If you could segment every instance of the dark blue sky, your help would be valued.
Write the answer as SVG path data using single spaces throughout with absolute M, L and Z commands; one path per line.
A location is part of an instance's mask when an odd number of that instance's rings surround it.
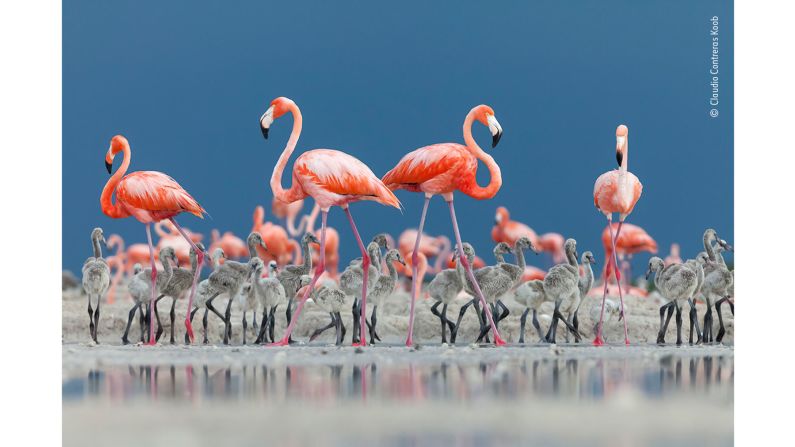
M 203 221 L 188 215 L 177 219 L 186 226 L 206 234 L 215 227 L 246 236 L 254 206 L 270 203 L 269 175 L 291 131 L 291 117 L 276 121 L 266 143 L 256 121 L 274 97 L 289 96 L 301 107 L 305 126 L 296 153 L 321 147 L 343 150 L 365 161 L 380 177 L 408 151 L 428 144 L 462 140 L 461 123 L 470 108 L 483 102 L 492 106 L 505 132 L 499 147 L 490 151 L 502 168 L 504 186 L 494 199 L 480 202 L 458 194 L 457 208 L 462 234 L 490 261 L 490 232 L 496 207 L 503 204 L 538 232 L 557 231 L 578 240 L 580 251 L 593 250 L 602 266 L 600 235 L 606 220 L 593 206 L 592 184 L 600 174 L 615 167 L 615 127 L 624 122 L 630 129 L 629 167 L 644 183 L 643 195 L 628 221 L 642 226 L 657 239 L 664 257 L 671 242 L 680 242 L 687 257 L 699 250 L 702 231 L 712 225 L 725 239 L 733 240 L 733 4 L 725 1 L 680 1 L 394 2 L 392 9 L 375 2 L 69 1 L 63 7 L 63 267 L 77 271 L 90 252 L 89 234 L 94 225 L 124 236 L 128 243 L 145 241 L 144 227 L 132 218 L 115 220 L 102 215 L 98 199 L 108 176 L 102 160 L 113 134 L 127 135 L 133 150 L 131 170 L 160 170 L 176 178 L 212 215 Z M 422 196 L 399 191 L 404 213 L 367 202 L 350 207 L 365 238 L 384 230 L 395 235 L 418 224 Z M 711 16 L 720 17 L 720 116 L 710 119 Z M 359 254 L 342 211 L 334 209 L 328 222 L 340 231 L 343 262 Z M 444 201 L 433 199 L 426 228 L 430 234 L 453 234 Z M 491 139 L 485 126 L 475 126 L 475 137 L 485 149 Z M 637 256 L 636 269 L 642 269 L 649 256 Z M 478 177 L 483 185 L 489 176 L 481 164 Z

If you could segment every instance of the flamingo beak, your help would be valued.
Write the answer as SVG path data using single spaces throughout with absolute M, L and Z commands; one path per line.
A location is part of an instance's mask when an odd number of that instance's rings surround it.
M 651 274 L 651 269 L 648 269 L 645 275 L 645 279 L 648 280 Z
M 268 139 L 270 125 L 274 122 L 273 113 L 273 105 L 266 110 L 266 112 L 260 117 L 260 125 L 262 134 L 265 139 Z
M 492 143 L 492 148 L 495 148 L 499 142 L 501 138 L 503 131 L 499 123 L 493 115 L 489 115 L 487 118 L 488 126 L 493 138 Z
M 618 136 L 617 138 L 616 153 L 616 158 L 619 168 L 622 164 L 623 160 L 623 151 L 626 141 L 626 137 L 624 136 Z
M 112 163 L 109 163 L 106 159 L 105 164 L 106 168 L 109 174 L 113 173 L 112 172 Z

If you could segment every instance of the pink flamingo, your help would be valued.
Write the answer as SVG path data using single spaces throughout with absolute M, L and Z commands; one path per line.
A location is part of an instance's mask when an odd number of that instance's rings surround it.
M 279 225 L 265 221 L 265 212 L 263 206 L 258 205 L 253 214 L 253 221 L 252 232 L 258 232 L 267 246 L 267 250 L 258 245 L 257 251 L 261 259 L 266 262 L 274 259 L 280 267 L 289 263 L 293 255 L 293 252 L 298 249 L 298 245 L 294 240 L 290 239 L 285 229 Z
M 394 168 L 384 175 L 382 180 L 391 189 L 403 189 L 413 192 L 424 192 L 425 200 L 411 261 L 414 270 L 412 279 L 413 283 L 418 279 L 416 268 L 419 261 L 419 249 L 429 202 L 433 195 L 440 194 L 448 204 L 460 259 L 484 309 L 493 334 L 496 345 L 502 345 L 506 342 L 501 338 L 493 321 L 492 315 L 463 251 L 463 245 L 457 223 L 453 202 L 453 193 L 457 190 L 478 200 L 489 199 L 495 196 L 502 184 L 501 171 L 494 159 L 479 147 L 472 136 L 472 126 L 475 120 L 488 127 L 493 137 L 492 147 L 496 146 L 502 136 L 502 129 L 495 117 L 493 109 L 485 105 L 480 105 L 473 108 L 466 116 L 463 127 L 465 146 L 454 143 L 445 143 L 426 146 L 406 154 Z M 485 163 L 491 176 L 489 184 L 485 187 L 478 186 L 476 178 L 478 159 Z M 406 342 L 408 346 L 413 345 L 414 304 L 416 299 L 416 286 L 413 284 L 410 311 L 408 334 Z
M 664 260 L 664 264 L 667 266 L 673 264 L 680 264 L 683 262 L 680 253 L 680 247 L 678 243 L 673 243 L 670 247 L 670 251 L 668 256 Z M 108 239 L 108 240 L 110 244 L 110 239 Z
M 211 244 L 208 251 L 209 253 L 213 253 L 216 248 L 221 248 L 228 259 L 236 259 L 245 258 L 249 256 L 248 248 L 245 242 L 228 230 L 222 236 L 218 230 L 214 228 L 211 232 Z
M 619 316 L 623 316 L 625 339 L 625 344 L 629 345 L 627 322 L 624 313 L 623 295 L 620 284 L 620 275 L 616 253 L 616 240 L 619 236 L 625 219 L 632 211 L 642 192 L 642 185 L 638 178 L 628 170 L 628 128 L 624 125 L 619 125 L 616 131 L 616 158 L 619 168 L 605 173 L 598 177 L 594 186 L 594 203 L 598 210 L 606 215 L 612 250 L 612 257 L 607 256 L 611 253 L 606 253 L 607 264 L 612 263 L 612 269 L 617 280 L 621 309 Z M 604 345 L 601 335 L 604 312 L 604 305 L 608 289 L 608 281 L 605 280 L 604 290 L 600 314 L 600 319 L 593 345 Z M 612 230 L 612 213 L 619 213 L 619 223 L 614 237 Z M 610 267 L 607 274 L 609 278 Z
M 203 238 L 202 234 L 193 232 L 187 228 L 183 229 L 188 236 L 189 240 L 183 237 L 176 229 L 173 225 L 166 221 L 155 222 L 154 229 L 159 238 L 156 248 L 158 252 L 165 247 L 170 247 L 174 249 L 176 255 L 180 265 L 185 265 L 190 263 L 190 256 L 191 242 L 196 243 L 200 242 Z
M 263 135 L 267 140 L 270 126 L 275 120 L 288 112 L 292 113 L 294 120 L 293 127 L 289 140 L 276 165 L 271 176 L 270 183 L 274 197 L 286 203 L 290 203 L 312 196 L 320 209 L 322 214 L 320 259 L 310 284 L 304 293 L 282 339 L 271 345 L 286 346 L 307 298 L 325 269 L 325 246 L 327 215 L 331 206 L 339 206 L 345 211 L 362 255 L 362 267 L 364 272 L 361 311 L 361 327 L 366 329 L 366 296 L 368 280 L 369 258 L 349 208 L 349 203 L 364 200 L 370 200 L 400 209 L 400 203 L 396 196 L 372 172 L 366 165 L 356 158 L 340 151 L 325 149 L 316 149 L 305 152 L 298 157 L 293 166 L 292 173 L 293 180 L 290 189 L 286 190 L 281 186 L 281 178 L 288 161 L 296 146 L 302 127 L 302 117 L 298 106 L 291 100 L 285 97 L 279 97 L 272 101 L 270 106 L 260 118 L 260 124 Z M 366 338 L 362 337 L 360 344 L 366 347 Z
M 632 255 L 642 252 L 648 252 L 657 255 L 658 247 L 656 242 L 642 227 L 624 222 L 620 235 L 615 236 L 615 251 L 622 263 L 621 268 L 619 270 L 619 276 L 624 277 L 626 272 L 629 272 L 630 263 L 625 258 L 631 259 Z M 606 227 L 601 236 L 604 249 L 607 255 L 605 259 L 610 259 L 613 252 L 610 236 L 610 230 Z M 608 269 L 611 264 L 606 262 L 603 272 L 603 280 L 608 280 Z M 624 291 L 630 286 L 630 278 L 624 278 L 623 282 L 625 286 Z M 618 224 L 615 223 L 611 224 L 611 231 L 617 231 Z
M 524 237 L 529 238 L 533 245 L 542 251 L 549 252 L 552 256 L 554 264 L 560 263 L 565 261 L 565 253 L 563 249 L 565 238 L 558 233 L 547 233 L 540 236 L 531 228 L 527 225 L 521 222 L 510 219 L 510 213 L 506 207 L 500 205 L 495 214 L 495 224 L 491 231 L 492 238 L 496 243 L 505 242 L 513 246 L 519 238 Z
M 137 171 L 124 176 L 130 164 L 131 150 L 127 139 L 119 134 L 112 138 L 105 160 L 107 171 L 112 174 L 112 165 L 115 155 L 123 151 L 123 161 L 120 167 L 110 178 L 103 189 L 100 200 L 102 212 L 110 218 L 123 218 L 132 216 L 140 222 L 145 224 L 149 249 L 151 268 L 151 297 L 149 314 L 150 344 L 156 344 L 153 321 L 157 272 L 151 233 L 151 224 L 165 219 L 169 220 L 189 243 L 194 246 L 197 255 L 198 267 L 194 275 L 188 302 L 188 316 L 193 305 L 197 280 L 201 270 L 204 254 L 177 223 L 174 217 L 183 212 L 188 212 L 202 219 L 205 211 L 197 201 L 173 179 L 167 175 L 156 171 Z M 192 343 L 194 336 L 189 317 L 186 316 L 185 324 L 187 333 Z M 115 192 L 116 203 L 111 200 Z

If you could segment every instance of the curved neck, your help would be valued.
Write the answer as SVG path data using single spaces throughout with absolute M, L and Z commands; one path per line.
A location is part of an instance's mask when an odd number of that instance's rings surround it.
M 249 252 L 249 256 L 251 260 L 252 259 L 259 256 L 257 251 L 256 246 L 257 245 L 254 239 L 254 238 L 249 237 L 247 240 L 247 244 Z
M 526 263 L 523 250 L 519 245 L 520 244 L 516 243 L 514 248 L 514 252 L 517 262 L 517 263 L 522 270 L 524 270 L 526 266 Z
M 252 231 L 257 231 L 262 224 L 263 226 L 265 214 L 264 209 L 261 205 L 255 208 L 252 218 L 253 224 Z
M 466 282 L 466 278 L 465 273 L 463 266 L 461 261 L 460 263 L 460 259 L 456 259 L 455 262 L 455 266 L 458 277 L 462 285 L 467 283 Z M 471 262 L 470 260 L 470 264 L 471 266 Z
M 663 270 L 663 264 L 657 264 L 654 270 L 655 274 L 654 283 L 656 287 L 658 290 L 662 290 L 661 278 L 662 276 L 661 274 Z
M 314 228 L 315 222 L 320 211 L 319 204 L 315 203 L 311 212 L 309 215 L 304 217 L 303 220 L 304 227 L 307 232 L 314 232 Z
M 443 262 L 446 262 L 448 257 L 451 253 L 451 242 L 446 238 L 442 238 L 442 248 L 436 258 L 434 265 L 434 272 L 441 272 L 442 270 Z
M 270 181 L 270 185 L 273 193 L 276 198 L 288 204 L 304 197 L 303 193 L 298 184 L 293 183 L 289 190 L 285 190 L 282 185 L 282 176 L 288 161 L 296 146 L 302 129 L 302 117 L 298 106 L 293 103 L 288 107 L 293 115 L 294 122 L 292 131 L 286 146 L 274 168 Z
M 121 165 L 117 171 L 110 178 L 103 189 L 100 200 L 101 208 L 104 214 L 112 218 L 122 218 L 127 217 L 131 214 L 117 203 L 113 203 L 112 196 L 117 186 L 129 168 L 131 153 L 129 145 L 125 144 L 123 148 L 123 160 Z
M 585 281 L 588 286 L 588 290 L 593 284 L 594 280 L 594 276 L 592 267 L 590 262 L 586 262 L 585 264 L 584 262 L 584 270 L 585 278 L 584 276 Z M 585 292 L 587 295 L 587 290 Z
M 309 272 L 312 270 L 312 258 L 309 246 L 309 241 L 305 238 L 301 238 L 301 247 L 303 259 L 302 267 L 304 271 Z
M 192 250 L 191 249 L 190 254 L 191 273 L 195 275 L 198 265 L 196 252 Z
M 297 227 L 295 226 L 296 214 L 289 213 L 286 219 L 286 228 L 291 237 L 295 237 L 303 233 L 306 223 L 306 219 L 300 219 Z
M 504 263 L 505 261 L 504 256 L 501 251 L 500 251 L 495 248 L 495 249 L 493 252 L 495 259 L 498 263 Z
M 467 148 L 476 158 L 480 160 L 487 166 L 490 176 L 490 182 L 484 187 L 479 186 L 474 175 L 472 177 L 471 184 L 461 190 L 466 194 L 479 200 L 493 198 L 499 190 L 502 184 L 501 171 L 494 159 L 488 154 L 483 151 L 475 141 L 472 135 L 472 127 L 474 120 L 474 116 L 475 108 L 466 116 L 463 127 L 464 138 Z
M 705 250 L 708 256 L 711 261 L 716 261 L 716 257 L 715 250 L 712 243 L 715 237 L 713 233 L 706 233 L 703 239 L 703 242 Z
M 387 267 L 388 271 L 390 277 L 393 282 L 397 282 L 398 276 L 396 268 L 394 264 L 394 259 L 390 257 L 387 257 L 386 262 Z
M 172 276 L 173 272 L 170 262 L 167 257 L 161 256 L 160 259 L 164 269 L 162 274 L 158 274 L 158 281 L 162 277 L 163 284 L 167 284 Z
M 220 255 L 219 253 L 213 253 L 213 254 L 211 257 L 211 266 L 213 269 L 214 270 L 218 267 L 219 263 Z
M 569 265 L 573 266 L 578 268 L 579 266 L 577 258 L 575 253 L 566 251 L 568 252 L 566 253 Z
M 97 259 L 102 257 L 101 247 L 100 242 L 100 238 L 97 236 L 92 236 L 92 241 L 94 256 Z

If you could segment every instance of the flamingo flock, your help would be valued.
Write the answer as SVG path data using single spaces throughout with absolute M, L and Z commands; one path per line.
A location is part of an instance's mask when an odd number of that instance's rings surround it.
M 552 231 L 538 235 L 528 224 L 512 219 L 507 207 L 497 207 L 492 230 L 494 264 L 488 264 L 460 234 L 454 203 L 455 191 L 481 201 L 493 198 L 502 187 L 502 174 L 497 161 L 477 144 L 471 131 L 477 122 L 490 130 L 494 149 L 504 133 L 492 107 L 479 104 L 466 114 L 463 124 L 463 143 L 436 143 L 408 152 L 380 179 L 365 163 L 343 151 L 317 148 L 299 153 L 292 165 L 290 186 L 283 186 L 284 173 L 298 144 L 303 125 L 300 107 L 288 97 L 276 97 L 259 119 L 261 135 L 267 140 L 277 120 L 290 113 L 293 128 L 270 177 L 272 214 L 285 225 L 266 220 L 264 205 L 254 209 L 250 234 L 245 240 L 228 231 L 213 229 L 206 249 L 201 235 L 177 224 L 177 216 L 186 212 L 202 219 L 207 211 L 174 179 L 159 171 L 128 171 L 132 162 L 130 142 L 122 135 L 113 136 L 104 161 L 111 177 L 102 191 L 100 205 L 104 215 L 115 219 L 132 217 L 144 224 L 147 243 L 126 244 L 116 233 L 106 240 L 101 227 L 91 231 L 92 255 L 84 264 L 82 285 L 88 296 L 89 331 L 92 342 L 97 343 L 101 300 L 106 295 L 108 304 L 120 299 L 119 288 L 125 283 L 131 305 L 122 343 L 129 344 L 129 329 L 138 314 L 142 345 L 156 345 L 164 332 L 157 303 L 169 297 L 170 343 L 175 343 L 175 305 L 185 306 L 185 344 L 194 343 L 193 319 L 196 312 L 202 310 L 203 343 L 209 343 L 207 331 L 210 312 L 223 323 L 223 344 L 231 344 L 232 306 L 241 309 L 244 345 L 251 314 L 256 344 L 278 347 L 295 343 L 292 336 L 308 300 L 328 313 L 331 322 L 315 330 L 309 341 L 334 327 L 336 345 L 342 345 L 347 331 L 340 315 L 352 301 L 351 345 L 362 347 L 380 343 L 377 311 L 401 286 L 400 276 L 409 279 L 405 346 L 414 346 L 416 303 L 431 299 L 430 310 L 439 320 L 441 343 L 455 343 L 463 317 L 471 305 L 480 324 L 475 341 L 506 345 L 498 326 L 511 314 L 503 300 L 511 294 L 523 308 L 518 342 L 524 345 L 526 319 L 532 311 L 532 323 L 540 343 L 556 343 L 558 325 L 565 326 L 565 336 L 580 342 L 578 310 L 587 296 L 598 295 L 593 268 L 597 258 L 588 250 L 579 255 L 576 240 Z M 594 206 L 608 221 L 602 235 L 605 262 L 601 272 L 602 302 L 588 314 L 595 323 L 593 345 L 604 345 L 603 325 L 615 315 L 623 324 L 624 344 L 630 344 L 624 295 L 646 296 L 648 291 L 631 283 L 630 258 L 640 252 L 658 253 L 657 243 L 643 228 L 625 222 L 641 197 L 643 187 L 637 176 L 628 170 L 628 127 L 621 125 L 616 128 L 616 167 L 596 179 L 593 192 Z M 727 303 L 734 314 L 733 276 L 721 254 L 734 249 L 711 228 L 703 236 L 704 252 L 684 262 L 676 243 L 665 260 L 655 256 L 649 262 L 647 279 L 654 275 L 653 287 L 663 299 L 657 341 L 664 344 L 668 323 L 676 311 L 677 345 L 682 343 L 682 304 L 690 305 L 690 343 L 720 342 L 726 333 L 721 306 Z M 407 228 L 397 239 L 380 232 L 367 243 L 362 239 L 349 205 L 365 200 L 401 210 L 397 190 L 423 193 L 423 206 L 417 228 Z M 342 268 L 339 255 L 340 233 L 326 223 L 332 207 L 342 208 L 361 256 Z M 440 194 L 449 212 L 453 238 L 424 234 L 430 201 Z M 554 308 L 547 331 L 543 331 L 538 317 L 544 302 Z M 283 304 L 286 329 L 275 338 L 277 310 Z M 490 181 L 482 187 L 476 180 L 479 161 L 487 167 Z M 458 317 L 448 318 L 448 306 L 464 298 Z M 530 266 L 524 253 L 533 251 L 546 266 Z M 698 320 L 696 300 L 707 303 L 702 325 Z M 211 260 L 209 276 L 199 283 L 206 257 Z M 713 309 L 720 323 L 717 337 L 712 334 Z M 306 198 L 314 200 L 313 210 L 302 216 Z M 120 152 L 123 161 L 114 173 L 113 161 Z M 222 311 L 213 304 L 218 298 L 227 300 Z M 106 258 L 102 256 L 102 244 L 114 252 Z M 159 240 L 154 245 L 152 226 Z M 607 298 L 618 294 L 618 303 Z M 320 215 L 320 229 L 314 229 Z

